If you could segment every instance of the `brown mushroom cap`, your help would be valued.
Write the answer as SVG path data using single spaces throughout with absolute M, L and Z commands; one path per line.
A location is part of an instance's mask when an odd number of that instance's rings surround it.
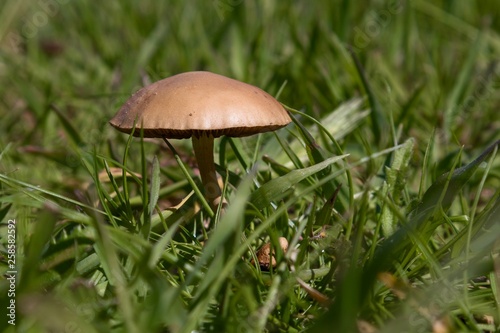
M 254 86 L 210 72 L 187 72 L 161 80 L 139 90 L 125 103 L 109 123 L 122 132 L 129 133 L 133 130 L 135 120 L 138 128 L 143 127 L 145 137 L 159 137 L 181 139 L 193 136 L 200 137 L 203 133 L 216 137 L 223 135 L 237 137 L 245 136 L 278 129 L 290 123 L 291 119 L 280 103 L 269 94 Z M 139 136 L 141 131 L 136 130 L 134 135 Z

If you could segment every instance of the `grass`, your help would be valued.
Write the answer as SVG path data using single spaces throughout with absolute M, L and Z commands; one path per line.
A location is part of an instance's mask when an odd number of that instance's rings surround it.
M 24 1 L 7 0 L 0 8 L 0 272 L 0 328 L 6 332 L 414 332 L 494 332 L 500 328 L 498 236 L 500 165 L 497 152 L 500 136 L 499 105 L 500 5 L 493 1 L 339 1 L 279 3 L 259 1 L 158 2 Z M 224 214 L 209 211 L 197 189 L 201 185 L 188 141 L 171 140 L 173 151 L 161 140 L 133 139 L 112 129 L 107 122 L 131 93 L 145 85 L 178 72 L 206 69 L 256 85 L 278 97 L 293 117 L 293 123 L 278 132 L 247 138 L 223 138 L 216 140 L 216 158 L 229 205 Z M 9 221 L 16 220 L 15 326 L 8 324 L 9 289 Z M 264 272 L 255 262 L 258 249 L 269 241 L 276 250 L 277 265 Z M 289 251 L 279 251 L 278 237 L 288 238 Z

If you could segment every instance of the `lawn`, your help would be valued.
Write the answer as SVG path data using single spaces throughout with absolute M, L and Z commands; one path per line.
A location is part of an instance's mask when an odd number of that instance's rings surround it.
M 0 332 L 494 332 L 500 330 L 500 159 L 497 152 L 500 141 L 500 1 L 409 0 L 405 1 L 264 1 L 254 0 L 174 1 L 7 0 L 0 4 Z M 294 121 L 278 131 L 241 138 L 222 137 L 215 140 L 215 158 L 227 206 L 211 208 L 202 195 L 202 184 L 190 140 L 168 140 L 134 137 L 116 131 L 108 122 L 135 91 L 158 80 L 187 71 L 210 71 L 260 87 L 281 102 Z M 289 243 L 286 250 L 280 248 L 283 238 Z M 267 248 L 267 263 L 261 262 Z

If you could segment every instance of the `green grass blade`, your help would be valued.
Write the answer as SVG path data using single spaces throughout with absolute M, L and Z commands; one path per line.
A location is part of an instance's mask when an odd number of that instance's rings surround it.
M 430 218 L 441 205 L 445 211 L 450 206 L 453 200 L 463 186 L 472 176 L 481 163 L 493 152 L 500 142 L 500 140 L 489 147 L 478 157 L 470 163 L 449 173 L 441 175 L 426 191 L 420 203 L 409 215 L 406 224 L 385 241 L 376 253 L 371 265 L 367 270 L 367 277 L 372 278 L 379 272 L 385 269 L 396 253 L 401 252 L 401 247 L 407 244 L 409 235 L 420 229 Z
M 385 122 L 385 118 L 383 112 L 382 107 L 377 97 L 374 92 L 363 67 L 359 59 L 354 50 L 350 49 L 350 53 L 357 70 L 360 79 L 364 89 L 368 97 L 372 112 L 370 114 L 371 119 L 372 123 L 372 128 L 375 142 L 379 142 L 382 138 L 382 133 L 385 132 L 388 127 Z
M 349 155 L 341 155 L 326 159 L 322 162 L 306 168 L 291 171 L 291 172 L 284 176 L 277 178 L 271 180 L 252 193 L 250 197 L 251 203 L 258 209 L 262 209 L 268 206 L 272 202 L 278 201 L 282 199 L 287 191 L 304 179 L 317 173 L 334 163 L 348 156 Z
M 8 204 L 3 207 L 0 208 L 0 221 L 3 221 L 4 219 L 7 215 L 9 211 L 12 206 L 12 204 Z
M 500 196 L 497 197 L 493 204 L 481 218 L 477 224 L 482 227 L 481 233 L 478 235 L 471 241 L 470 248 L 471 253 L 482 253 L 485 249 L 487 250 L 491 249 L 495 242 L 497 242 L 500 236 L 500 225 L 499 221 L 500 211 Z
M 456 126 L 457 119 L 464 110 L 462 103 L 466 96 L 465 95 L 466 90 L 473 80 L 474 69 L 477 56 L 482 53 L 485 46 L 486 46 L 484 35 L 479 35 L 474 44 L 470 47 L 468 55 L 463 66 L 459 72 L 458 77 L 451 93 L 446 103 L 444 117 L 444 128 L 449 136 L 451 136 Z
M 403 148 L 395 152 L 393 161 L 390 167 L 385 168 L 386 179 L 385 188 L 383 192 L 385 196 L 390 196 L 396 205 L 399 205 L 402 192 L 406 184 L 407 170 L 413 153 L 414 141 L 413 139 L 408 139 L 404 144 Z M 393 214 L 391 209 L 384 205 L 380 217 L 383 234 L 387 237 L 393 234 L 397 227 L 397 217 Z
M 158 158 L 154 155 L 152 166 L 151 179 L 150 200 L 148 210 L 149 215 L 152 216 L 157 203 L 159 198 L 160 186 L 160 168 Z
M 68 135 L 77 146 L 82 146 L 84 142 L 81 137 L 78 130 L 72 125 L 70 120 L 66 117 L 56 105 L 52 104 L 51 108 L 57 116 L 59 119 L 63 127 Z
M 234 263 L 228 262 L 227 259 L 233 252 L 233 247 L 239 247 L 240 232 L 243 224 L 243 213 L 248 202 L 249 197 L 254 175 L 249 174 L 239 187 L 239 191 L 233 199 L 204 248 L 201 256 L 197 262 L 192 273 L 186 278 L 186 285 L 196 278 L 195 273 L 205 264 L 210 260 L 210 262 L 201 283 L 196 290 L 193 301 L 193 308 L 189 315 L 186 325 L 182 328 L 181 332 L 190 332 L 195 328 L 197 323 L 205 316 L 208 304 L 219 291 L 223 282 L 227 276 L 223 272 L 223 267 L 232 270 Z
M 306 149 L 311 160 L 311 163 L 319 164 L 327 159 L 327 153 L 319 145 L 313 137 L 301 122 L 296 118 L 292 115 L 290 115 L 295 125 L 299 128 L 301 135 L 304 140 L 306 144 Z M 326 198 L 330 198 L 336 190 L 336 186 L 332 183 L 326 183 L 323 187 L 323 196 Z M 331 168 L 328 166 L 318 171 L 319 177 L 323 178 L 330 174 Z
M 182 161 L 180 157 L 173 146 L 167 141 L 169 140 L 164 139 L 164 140 L 174 155 L 174 157 L 193 190 L 196 194 L 198 198 L 201 202 L 203 207 L 209 215 L 209 216 L 214 218 L 215 214 L 202 193 L 192 178 L 189 172 Z
M 91 206 L 70 198 L 64 196 L 58 193 L 48 190 L 42 188 L 19 180 L 14 179 L 4 174 L 0 173 L 0 182 L 2 182 L 9 186 L 14 187 L 25 189 L 25 190 L 37 192 L 45 194 L 53 198 L 58 199 L 71 204 L 87 209 L 94 211 L 101 214 L 105 214 L 105 212 L 101 210 Z M 42 202 L 46 200 L 41 198 Z
M 51 213 L 50 209 L 52 208 L 48 202 L 47 204 L 45 213 L 39 216 L 39 222 L 34 226 L 33 235 L 37 235 L 31 238 L 27 247 L 26 257 L 23 263 L 23 266 L 20 284 L 21 288 L 30 288 L 30 286 L 33 282 L 35 276 L 39 273 L 38 269 L 40 260 L 41 259 L 47 244 L 51 239 L 53 230 L 57 221 Z

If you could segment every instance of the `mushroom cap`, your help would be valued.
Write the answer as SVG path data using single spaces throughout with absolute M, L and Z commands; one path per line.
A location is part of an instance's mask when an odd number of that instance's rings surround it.
M 180 139 L 195 136 L 199 137 L 204 134 L 216 137 L 223 135 L 235 137 L 246 136 L 268 131 L 272 131 L 287 125 L 292 120 L 281 104 L 269 94 L 254 86 L 220 75 L 208 72 L 186 72 L 156 82 L 139 90 L 127 101 L 110 121 L 112 126 L 125 133 L 132 133 L 135 121 L 137 129 L 134 133 L 135 137 L 140 135 L 139 128 L 143 128 L 144 137 L 160 137 Z

